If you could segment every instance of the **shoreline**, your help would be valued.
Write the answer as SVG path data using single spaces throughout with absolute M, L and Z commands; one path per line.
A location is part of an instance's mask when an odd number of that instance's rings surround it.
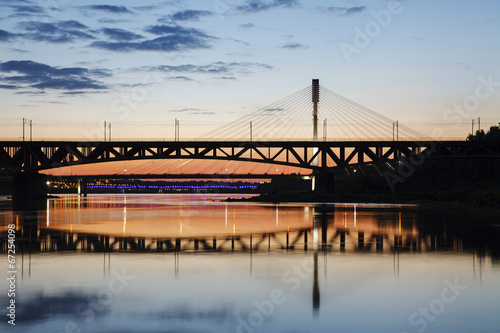
M 327 203 L 370 203 L 393 204 L 416 204 L 432 206 L 466 207 L 500 212 L 500 189 L 496 188 L 461 188 L 437 191 L 420 191 L 385 193 L 362 193 L 340 194 L 323 194 L 311 192 L 288 192 L 268 194 L 262 194 L 251 198 L 235 199 L 228 198 L 224 201 L 231 202 L 295 203 L 302 202 Z

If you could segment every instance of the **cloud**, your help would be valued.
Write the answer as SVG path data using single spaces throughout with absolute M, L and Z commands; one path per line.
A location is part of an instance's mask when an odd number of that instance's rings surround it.
M 34 4 L 29 2 L 24 2 L 28 5 L 11 5 L 5 6 L 12 9 L 14 13 L 9 17 L 31 17 L 35 16 L 40 17 L 44 17 L 48 16 L 58 9 L 56 7 L 48 5 L 43 7 Z
M 30 15 L 37 14 L 45 14 L 45 9 L 39 6 L 30 6 L 14 5 L 8 6 L 13 9 L 16 13 L 20 14 L 24 14 L 25 13 Z
M 146 31 L 156 35 L 172 34 L 185 35 L 193 35 L 203 37 L 210 37 L 199 30 L 192 28 L 187 28 L 177 25 L 156 25 L 147 28 Z
M 0 84 L 0 89 L 17 89 L 18 87 L 19 86 L 10 85 L 6 85 Z
M 103 33 L 111 39 L 118 41 L 130 41 L 134 40 L 141 39 L 144 37 L 142 36 L 125 30 L 114 28 L 105 28 L 100 30 Z
M 172 110 L 167 110 L 170 112 L 180 113 L 189 112 L 187 113 L 194 112 L 200 112 L 201 110 L 197 108 L 186 108 L 182 109 L 178 109 Z
M 308 47 L 304 45 L 299 43 L 287 43 L 282 45 L 281 44 L 281 48 L 291 50 L 301 49 L 305 49 Z
M 74 91 L 77 90 L 100 90 L 109 88 L 92 77 L 106 77 L 111 75 L 109 71 L 104 69 L 98 69 L 92 70 L 80 67 L 64 68 L 59 68 L 36 62 L 25 60 L 23 61 L 11 61 L 0 63 L 0 73 L 7 73 L 13 76 L 0 76 L 1 80 L 13 85 L 1 85 L 0 88 L 9 89 L 35 88 L 42 90 L 48 89 Z
M 73 20 L 68 20 L 66 21 L 61 21 L 58 23 L 58 27 L 60 28 L 73 29 L 86 29 L 89 27 L 77 21 Z
M 209 111 L 202 111 L 201 109 L 195 108 L 184 108 L 186 109 L 169 110 L 169 112 L 181 113 L 185 113 L 195 115 L 208 115 L 215 114 L 215 112 Z
M 129 13 L 133 13 L 128 8 L 124 6 L 104 5 L 91 5 L 90 6 L 86 6 L 82 7 L 91 10 L 102 11 L 109 13 L 118 14 Z
M 182 10 L 184 11 L 179 11 L 174 13 L 174 14 L 168 16 L 165 18 L 169 18 L 174 21 L 197 21 L 201 18 L 199 17 L 209 16 L 213 15 L 213 13 L 209 11 L 203 10 Z
M 100 23 L 111 24 L 115 24 L 120 23 L 129 22 L 129 20 L 116 19 L 108 18 L 102 18 L 97 21 Z
M 22 36 L 25 38 L 36 41 L 44 41 L 54 43 L 60 43 L 71 42 L 79 39 L 82 40 L 94 39 L 95 38 L 86 32 L 82 31 L 88 27 L 76 21 L 61 21 L 54 23 L 48 23 L 32 21 L 19 22 L 18 27 L 23 30 Z
M 187 28 L 177 25 L 155 25 L 147 28 L 146 31 L 152 34 L 161 36 L 156 38 L 137 42 L 127 41 L 129 42 L 111 42 L 97 41 L 91 44 L 92 47 L 100 48 L 109 50 L 122 52 L 143 51 L 161 51 L 166 52 L 183 51 L 202 48 L 210 48 L 209 40 L 215 39 L 215 37 L 210 36 L 197 29 L 191 28 Z
M 155 5 L 144 5 L 146 6 L 141 6 L 131 7 L 135 10 L 141 11 L 145 11 L 156 10 L 161 9 L 161 6 Z
M 216 114 L 215 112 L 207 111 L 203 112 L 201 111 L 199 112 L 191 112 L 188 114 L 199 115 L 209 115 Z
M 3 30 L 0 29 L 0 42 L 7 41 L 11 40 L 15 35 L 7 31 Z
M 321 9 L 321 11 L 325 11 L 328 13 L 330 13 L 338 16 L 345 17 L 364 12 L 368 8 L 365 6 L 357 6 L 355 7 L 328 7 L 325 9 Z
M 174 66 L 166 65 L 153 66 L 145 68 L 137 68 L 143 70 L 154 70 L 166 72 L 192 73 L 199 74 L 218 74 L 216 75 L 226 74 L 225 76 L 231 75 L 235 72 L 244 73 L 250 73 L 254 70 L 263 69 L 272 69 L 272 66 L 265 64 L 260 63 L 240 62 L 215 62 L 210 64 L 202 65 L 196 65 L 190 64 Z
M 295 7 L 300 4 L 298 0 L 248 0 L 242 5 L 236 6 L 236 10 L 237 10 L 243 13 L 252 13 L 266 11 L 271 9 L 280 8 L 291 8 Z
M 244 24 L 240 24 L 239 27 L 241 28 L 248 29 L 256 27 L 256 25 L 252 23 L 248 23 Z
M 167 52 L 182 51 L 201 48 L 209 48 L 208 44 L 202 40 L 191 36 L 184 37 L 173 35 L 175 36 L 168 36 L 156 38 L 156 39 L 139 42 L 104 42 L 102 41 L 94 42 L 89 46 L 108 50 L 121 52 L 144 51 L 160 51 Z
M 194 80 L 186 76 L 174 76 L 172 77 L 168 77 L 169 80 L 188 81 L 194 81 Z

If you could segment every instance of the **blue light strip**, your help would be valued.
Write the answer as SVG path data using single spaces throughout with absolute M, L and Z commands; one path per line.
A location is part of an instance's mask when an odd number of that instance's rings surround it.
M 90 189 L 255 189 L 259 186 L 255 185 L 232 186 L 224 185 L 206 185 L 202 186 L 184 185 L 157 186 L 153 185 L 143 186 L 145 185 L 131 185 L 127 186 L 115 185 L 88 185 L 87 188 Z

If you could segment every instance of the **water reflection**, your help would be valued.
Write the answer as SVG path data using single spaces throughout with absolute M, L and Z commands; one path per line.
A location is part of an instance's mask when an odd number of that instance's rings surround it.
M 498 271 L 500 229 L 492 224 L 493 218 L 483 218 L 481 223 L 469 223 L 478 215 L 444 213 L 412 206 L 370 205 L 262 205 L 199 201 L 179 201 L 160 196 L 148 198 L 131 196 L 90 197 L 86 199 L 67 197 L 50 201 L 45 212 L 1 212 L 1 251 L 6 252 L 6 225 L 15 224 L 26 300 L 20 310 L 26 321 L 33 321 L 33 332 L 43 323 L 55 331 L 63 331 L 54 317 L 67 317 L 76 322 L 83 331 L 133 331 L 156 332 L 159 325 L 168 325 L 173 331 L 222 331 L 215 328 L 223 327 L 228 331 L 267 331 L 279 332 L 306 329 L 296 321 L 315 318 L 310 324 L 325 328 L 337 324 L 341 332 L 359 331 L 367 327 L 348 327 L 338 321 L 350 322 L 341 308 L 354 309 L 365 318 L 380 305 L 386 310 L 375 323 L 375 327 L 397 315 L 393 329 L 415 331 L 404 326 L 407 315 L 429 300 L 406 290 L 422 291 L 414 281 L 433 276 L 433 281 L 443 281 L 440 269 L 446 270 L 445 278 L 454 274 L 468 274 L 482 281 L 486 266 L 491 278 L 491 266 Z M 112 294 L 114 302 L 94 305 L 123 266 L 141 280 L 140 284 L 133 281 L 123 294 Z M 267 306 L 275 290 L 281 291 L 288 301 L 274 304 L 272 316 L 255 317 L 256 306 Z M 407 292 L 407 296 L 400 311 L 383 302 L 387 299 L 398 300 L 399 294 Z M 433 265 L 422 270 L 422 259 L 435 254 Z M 128 302 L 141 304 L 141 310 L 126 308 Z M 396 288 L 391 278 L 395 278 L 406 288 L 402 291 Z M 157 327 L 140 326 L 152 321 Z M 489 291 L 496 295 L 498 290 L 490 287 Z M 483 284 L 492 286 L 487 277 Z M 52 304 L 51 310 L 41 304 Z M 462 268 L 454 270 L 458 262 Z M 388 330 L 367 329 L 374 332 Z M 496 305 L 494 299 L 487 304 Z
M 65 198 L 49 200 L 47 211 L 3 211 L 0 227 L 2 245 L 1 250 L 6 253 L 7 224 L 15 223 L 17 232 L 17 240 L 24 251 L 35 252 L 77 251 L 86 252 L 117 252 L 121 251 L 160 252 L 238 251 L 247 252 L 279 250 L 306 251 L 312 247 L 314 251 L 331 252 L 366 252 L 385 253 L 445 251 L 475 253 L 480 257 L 491 256 L 496 263 L 499 257 L 497 242 L 499 228 L 488 224 L 478 225 L 469 222 L 466 215 L 441 215 L 435 211 L 423 211 L 417 207 L 409 206 L 353 204 L 345 205 L 298 205 L 232 204 L 217 202 L 204 203 L 196 202 L 164 202 L 159 200 L 142 202 L 140 198 L 112 197 L 107 201 L 97 198 L 82 199 L 69 196 Z

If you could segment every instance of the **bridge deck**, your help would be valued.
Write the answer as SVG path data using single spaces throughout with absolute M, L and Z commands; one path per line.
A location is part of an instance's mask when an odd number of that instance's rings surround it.
M 0 144 L 0 167 L 24 170 L 41 170 L 76 165 L 106 162 L 154 159 L 188 159 L 241 161 L 274 164 L 315 170 L 341 168 L 358 164 L 371 164 L 397 160 L 401 158 L 456 158 L 477 157 L 500 158 L 500 142 L 436 141 L 273 141 L 215 141 L 211 142 L 197 141 L 115 141 L 109 142 L 87 141 L 3 141 Z

